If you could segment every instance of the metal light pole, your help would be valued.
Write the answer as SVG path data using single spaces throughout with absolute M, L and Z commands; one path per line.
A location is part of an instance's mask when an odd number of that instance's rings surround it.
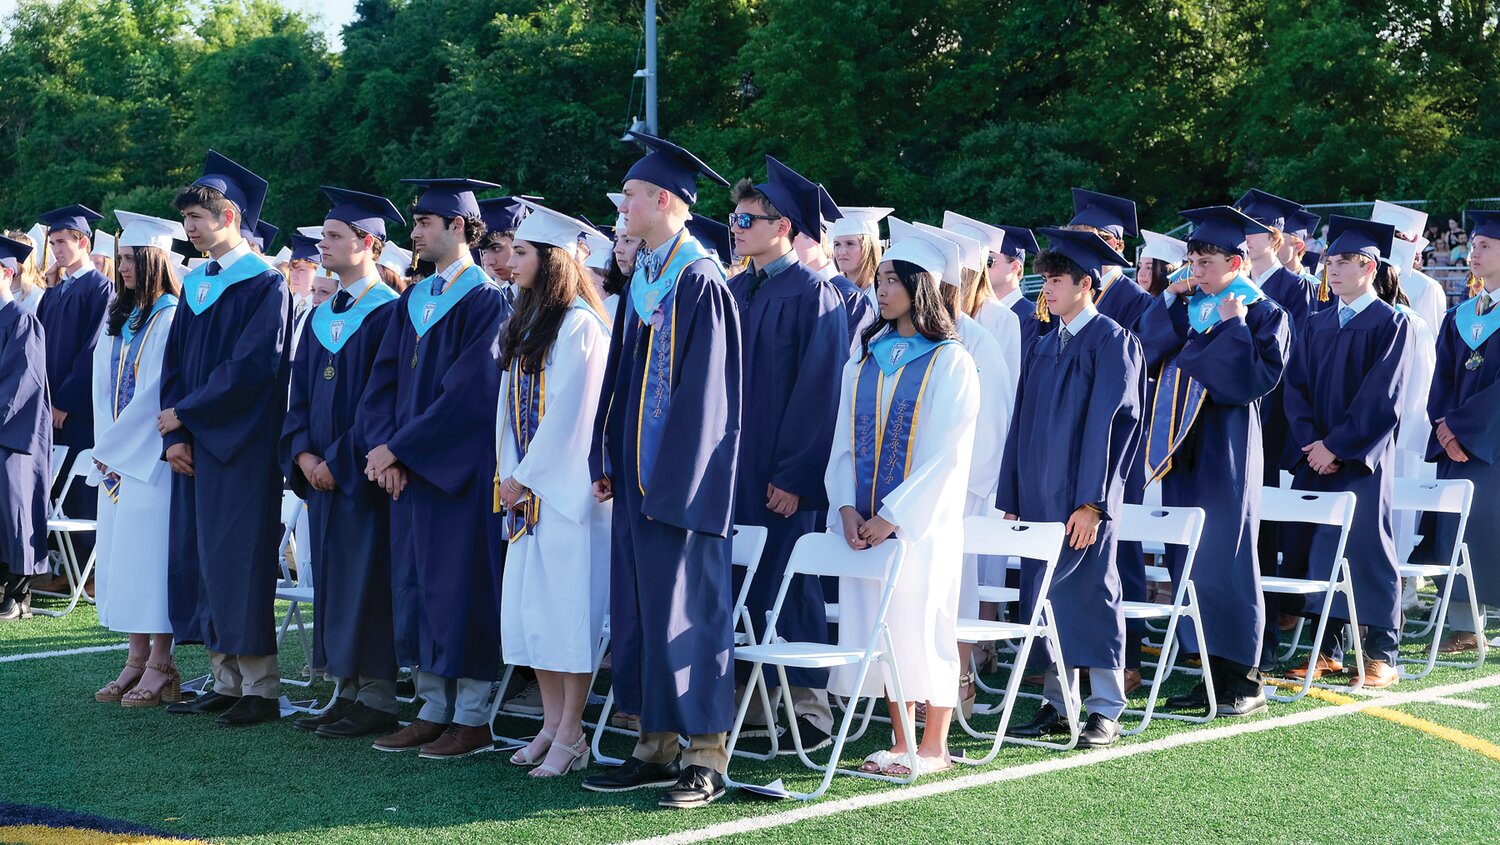
M 647 133 L 659 136 L 658 110 L 657 101 L 658 96 L 657 55 L 657 11 L 656 0 L 645 0 L 645 69 L 639 73 L 645 76 L 646 119 Z

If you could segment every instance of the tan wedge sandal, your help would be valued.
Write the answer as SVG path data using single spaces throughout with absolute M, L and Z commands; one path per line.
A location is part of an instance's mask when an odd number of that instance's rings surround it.
M 154 691 L 142 689 L 138 687 L 121 698 L 121 706 L 127 708 L 146 708 L 158 706 L 164 702 L 173 703 L 182 700 L 180 671 L 172 664 L 165 665 L 147 662 L 146 669 L 152 669 L 166 676 L 166 680 L 160 689 Z
M 123 687 L 116 681 L 112 681 L 96 692 L 94 697 L 97 702 L 112 703 L 121 701 L 122 697 L 136 686 L 144 675 L 144 671 Z M 146 658 L 128 658 L 125 664 L 126 668 L 142 670 L 147 666 Z

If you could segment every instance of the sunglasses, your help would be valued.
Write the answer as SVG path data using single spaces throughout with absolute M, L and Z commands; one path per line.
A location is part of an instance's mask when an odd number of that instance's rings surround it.
M 739 212 L 733 212 L 728 215 L 728 225 L 733 228 L 748 229 L 752 226 L 755 220 L 763 220 L 772 221 L 781 219 L 781 215 L 762 215 Z

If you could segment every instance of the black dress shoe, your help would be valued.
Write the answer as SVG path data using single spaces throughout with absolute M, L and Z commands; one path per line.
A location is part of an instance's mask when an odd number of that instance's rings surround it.
M 274 720 L 280 718 L 280 706 L 278 700 L 254 695 L 243 695 L 241 699 L 217 718 L 214 723 L 221 726 L 237 727 L 246 726 Z
M 316 730 L 316 736 L 332 738 L 347 738 L 367 736 L 373 734 L 386 734 L 395 730 L 399 724 L 396 714 L 377 710 L 361 703 L 356 703 L 342 720 L 320 726 Z
M 211 690 L 199 695 L 191 700 L 175 702 L 167 706 L 166 713 L 174 715 L 197 715 L 223 712 L 231 708 L 239 701 L 239 697 L 221 694 Z
M 689 809 L 704 806 L 724 795 L 725 787 L 723 775 L 707 767 L 692 765 L 683 770 L 680 777 L 673 786 L 664 793 L 658 803 L 661 807 L 675 809 Z
M 31 603 L 32 593 L 28 591 L 18 597 L 13 595 L 7 595 L 0 602 L 0 621 L 14 621 L 33 618 Z
M 1068 733 L 1069 727 L 1067 720 L 1049 703 L 1043 703 L 1031 721 L 1006 729 L 1006 735 L 1015 738 L 1037 738 L 1045 736 Z
M 1185 709 L 1208 708 L 1208 699 L 1205 684 L 1199 683 L 1192 688 L 1188 693 L 1169 697 L 1166 701 L 1166 707 L 1170 709 Z
M 832 744 L 832 737 L 805 717 L 798 717 L 797 725 L 804 752 L 813 752 L 827 747 Z M 794 755 L 798 752 L 790 729 L 783 729 L 780 734 L 776 754 L 781 755 Z
M 1120 728 L 1117 721 L 1098 714 L 1090 714 L 1084 727 L 1079 736 L 1077 743 L 1077 748 L 1102 748 L 1112 746 L 1120 737 Z
M 1236 696 L 1226 701 L 1219 701 L 1217 711 L 1217 718 L 1232 718 L 1249 716 L 1267 712 L 1268 708 L 1267 700 L 1263 694 L 1257 694 L 1248 696 Z
M 293 727 L 298 730 L 311 732 L 316 731 L 321 727 L 339 722 L 350 714 L 354 710 L 356 703 L 354 699 L 339 698 L 323 713 L 313 716 L 298 719 L 293 723 Z
M 677 760 L 663 764 L 645 762 L 631 756 L 619 767 L 586 778 L 582 785 L 585 790 L 604 793 L 621 792 L 642 788 L 672 786 L 677 783 L 682 774 Z

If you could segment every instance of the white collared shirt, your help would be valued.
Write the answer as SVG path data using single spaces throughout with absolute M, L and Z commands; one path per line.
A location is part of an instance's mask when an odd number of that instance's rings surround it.
M 830 262 L 820 269 L 813 269 L 813 273 L 826 281 L 831 281 L 838 273 L 837 266 L 832 262 Z
M 461 257 L 443 269 L 440 274 L 447 280 L 447 284 L 450 285 L 455 281 L 460 273 L 465 269 L 464 265 L 467 263 L 472 263 L 466 255 Z
M 368 276 L 364 277 L 343 288 L 355 301 L 379 280 L 378 274 Z
M 1265 284 L 1271 275 L 1274 274 L 1284 266 L 1277 260 L 1273 258 L 1272 265 L 1263 273 L 1254 278 L 1255 285 L 1260 288 L 1264 288 Z
M 212 259 L 217 261 L 221 272 L 226 270 L 242 258 L 252 253 L 251 244 L 247 241 L 241 241 L 238 245 L 227 252 L 221 257 L 217 259 Z
M 1071 322 L 1065 322 L 1063 325 L 1069 333 L 1070 337 L 1076 337 L 1079 333 L 1098 313 L 1094 305 L 1090 303 L 1085 305 L 1083 309 L 1076 315 Z
M 1377 297 L 1373 290 L 1369 290 L 1364 294 L 1353 301 L 1348 303 L 1341 303 L 1340 311 L 1344 308 L 1351 308 L 1354 312 L 1354 316 L 1356 316 L 1372 304 L 1377 301 Z
M 999 302 L 1006 307 L 1013 307 L 1015 303 L 1025 297 L 1019 286 L 1018 286 L 1003 297 L 999 298 Z

